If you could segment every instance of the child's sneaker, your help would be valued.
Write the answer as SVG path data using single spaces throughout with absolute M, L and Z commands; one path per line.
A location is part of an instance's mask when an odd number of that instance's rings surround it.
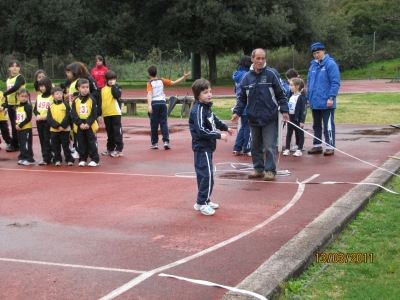
M 118 157 L 123 156 L 123 153 L 119 151 L 114 151 L 109 154 L 113 157 Z
M 17 164 L 18 162 L 18 165 L 23 165 L 24 160 L 18 160 Z
M 93 161 L 92 161 L 90 162 L 89 162 L 88 166 L 91 167 L 96 167 L 100 164 Z
M 164 144 L 164 149 L 169 150 L 167 149 L 171 149 L 170 145 L 168 141 L 165 141 Z
M 215 211 L 210 205 L 201 205 L 200 210 L 202 214 L 207 215 L 212 215 L 216 212 Z
M 294 154 L 292 155 L 298 157 L 302 156 L 302 150 L 296 150 Z
M 55 166 L 61 166 L 61 162 L 60 161 L 56 161 L 55 164 Z
M 251 155 L 252 157 L 251 152 L 244 153 L 245 156 L 251 157 Z
M 25 159 L 22 163 L 22 165 L 28 166 L 33 165 L 34 165 L 34 162 L 30 162 L 26 160 Z
M 74 162 L 68 162 L 67 165 L 69 166 L 73 166 L 74 164 Z
M 208 204 L 212 209 L 216 209 L 220 206 L 219 205 L 210 201 Z M 202 205 L 200 205 L 196 203 L 195 202 L 194 209 L 198 211 L 201 210 Z
M 40 161 L 38 165 L 40 166 L 44 166 L 48 165 L 48 163 L 44 161 Z
M 158 144 L 157 143 L 153 143 L 150 147 L 152 149 L 158 149 Z
M 290 155 L 290 151 L 291 150 L 288 149 L 284 150 L 282 154 L 283 156 L 287 156 Z
M 79 163 L 79 167 L 83 167 L 86 166 L 86 162 L 84 161 L 80 161 Z
M 106 150 L 102 152 L 101 151 L 101 155 L 105 156 L 113 154 L 112 153 L 112 151 Z
M 241 155 L 243 155 L 243 152 L 241 151 L 233 151 L 232 154 L 236 156 Z

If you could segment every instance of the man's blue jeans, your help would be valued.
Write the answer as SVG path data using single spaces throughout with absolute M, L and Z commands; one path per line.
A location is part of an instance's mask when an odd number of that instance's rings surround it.
M 271 171 L 275 176 L 276 172 L 276 151 L 278 132 L 278 120 L 264 126 L 250 126 L 251 135 L 252 139 L 252 147 L 251 152 L 252 156 L 253 166 L 256 172 Z M 264 157 L 264 148 L 265 150 L 265 160 Z

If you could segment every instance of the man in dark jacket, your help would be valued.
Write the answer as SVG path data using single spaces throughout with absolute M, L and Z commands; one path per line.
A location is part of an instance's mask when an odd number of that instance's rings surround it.
M 278 113 L 281 112 L 284 120 L 289 121 L 287 100 L 284 87 L 280 75 L 275 69 L 267 67 L 266 62 L 266 52 L 262 49 L 256 49 L 252 51 L 251 59 L 253 63 L 248 73 L 244 76 L 240 86 L 240 91 L 237 97 L 237 104 L 233 111 L 232 122 L 237 123 L 238 119 L 242 114 L 247 104 L 247 115 L 249 122 L 252 140 L 252 150 L 251 150 L 254 172 L 247 177 L 252 178 L 263 177 L 267 181 L 274 180 L 276 173 L 276 148 L 278 133 Z M 264 161 L 264 148 L 266 156 Z
M 334 113 L 336 106 L 336 99 L 340 85 L 340 74 L 338 66 L 334 60 L 327 54 L 325 54 L 325 46 L 320 42 L 316 42 L 311 47 L 311 51 L 315 59 L 312 62 L 308 73 L 307 84 L 308 85 L 306 98 L 309 100 L 313 118 L 313 128 L 315 137 L 313 141 L 313 148 L 308 151 L 308 154 L 320 154 L 323 152 L 322 143 L 322 121 L 324 128 L 324 133 L 326 144 L 326 151 L 324 152 L 324 156 L 330 156 L 334 155 L 335 139 L 335 132 Z

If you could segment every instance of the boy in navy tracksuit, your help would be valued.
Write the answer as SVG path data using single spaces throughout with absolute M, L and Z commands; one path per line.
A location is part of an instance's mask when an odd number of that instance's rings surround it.
M 233 133 L 233 129 L 228 128 L 226 124 L 218 119 L 216 115 L 211 110 L 212 102 L 210 102 L 212 97 L 211 88 L 211 84 L 206 80 L 202 78 L 195 81 L 192 86 L 192 89 L 196 103 L 191 111 L 189 121 L 192 138 L 192 149 L 194 152 L 194 163 L 197 179 L 198 191 L 197 201 L 193 209 L 200 211 L 205 215 L 213 215 L 216 209 L 219 205 L 210 201 L 210 197 L 214 183 L 213 172 L 212 155 L 216 148 L 216 139 L 221 139 L 226 142 L 228 138 L 226 134 L 222 134 L 216 131 L 217 129 L 227 131 L 231 136 Z

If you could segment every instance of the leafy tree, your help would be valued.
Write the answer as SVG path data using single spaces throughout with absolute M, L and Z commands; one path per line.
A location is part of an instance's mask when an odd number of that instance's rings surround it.
M 67 54 L 71 48 L 75 38 L 79 33 L 72 24 L 77 24 L 79 15 L 78 13 L 80 5 L 79 0 L 29 0 L 15 1 L 5 0 L 7 3 L 6 11 L 8 16 L 7 21 L 8 32 L 2 37 L 4 38 L 9 52 L 16 51 L 26 54 L 31 57 L 37 57 L 39 68 L 43 68 L 43 56 L 46 52 L 50 54 Z
M 321 25 L 325 15 L 323 0 L 310 1 L 306 0 L 291 1 L 287 0 L 256 0 L 252 1 L 238 0 L 227 1 L 209 0 L 201 2 L 193 0 L 177 0 L 166 6 L 166 11 L 161 20 L 159 29 L 160 35 L 160 44 L 167 47 L 172 42 L 180 42 L 187 51 L 206 54 L 209 61 L 210 77 L 211 83 L 216 83 L 216 56 L 221 53 L 231 53 L 242 49 L 245 54 L 250 54 L 251 50 L 258 47 L 269 49 L 287 45 L 295 45 L 300 48 L 308 47 L 321 30 Z
M 400 12 L 398 8 L 400 4 L 400 0 L 345 0 L 342 4 L 345 13 L 352 18 L 352 34 L 361 37 L 368 35 L 372 35 L 375 31 L 379 32 L 379 39 L 383 40 L 386 39 L 400 39 Z

